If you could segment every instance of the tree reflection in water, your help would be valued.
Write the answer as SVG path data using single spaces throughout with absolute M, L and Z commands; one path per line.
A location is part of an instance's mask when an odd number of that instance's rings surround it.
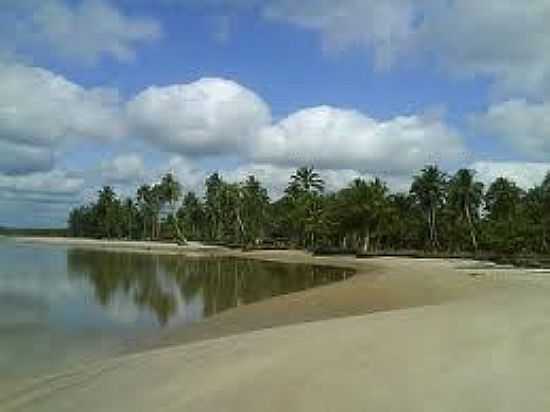
M 297 291 L 341 280 L 352 275 L 352 271 L 336 268 L 296 264 L 286 264 L 229 258 L 210 258 L 192 259 L 179 256 L 157 256 L 133 253 L 125 253 L 72 249 L 67 252 L 67 265 L 70 278 L 84 278 L 93 286 L 96 300 L 104 307 L 111 305 L 115 296 L 123 296 L 133 303 L 137 309 L 152 311 L 160 325 L 164 326 L 179 313 L 179 305 L 186 305 L 198 299 L 202 304 L 201 317 L 207 317 L 230 308 Z

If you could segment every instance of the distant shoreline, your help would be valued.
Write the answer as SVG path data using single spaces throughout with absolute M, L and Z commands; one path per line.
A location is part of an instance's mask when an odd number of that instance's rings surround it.
M 205 245 L 199 242 L 190 242 L 186 245 L 179 245 L 175 243 L 152 241 L 103 240 L 97 239 L 58 237 L 20 236 L 8 236 L 6 237 L 20 243 L 26 243 L 73 246 L 90 249 L 98 249 L 112 251 L 129 251 L 143 253 L 180 254 L 184 255 L 201 254 L 211 255 L 213 253 L 220 254 L 224 254 L 228 251 L 223 247 Z

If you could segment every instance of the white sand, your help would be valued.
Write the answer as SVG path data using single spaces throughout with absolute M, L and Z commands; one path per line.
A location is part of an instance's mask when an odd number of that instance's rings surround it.
M 493 271 L 484 269 L 480 279 L 484 292 L 441 304 L 277 328 L 133 355 L 84 367 L 80 370 L 38 381 L 0 399 L 0 410 L 43 411 L 393 411 L 550 411 L 550 279 L 514 271 Z M 447 270 L 440 269 L 440 282 L 445 282 L 446 276 L 468 276 L 469 270 L 459 273 L 446 263 Z M 385 260 L 386 265 L 408 265 L 411 272 L 415 272 L 415 261 Z M 423 262 L 420 266 L 431 264 L 445 266 L 440 263 Z
M 179 245 L 175 243 L 155 241 L 135 241 L 113 240 L 105 240 L 81 238 L 57 237 L 29 237 L 10 237 L 8 238 L 21 243 L 60 245 L 82 248 L 93 249 L 132 251 L 143 253 L 150 252 L 158 254 L 193 254 L 194 252 L 205 253 L 215 252 L 219 253 L 225 249 L 215 246 L 211 246 L 198 242 L 190 241 L 183 245 Z

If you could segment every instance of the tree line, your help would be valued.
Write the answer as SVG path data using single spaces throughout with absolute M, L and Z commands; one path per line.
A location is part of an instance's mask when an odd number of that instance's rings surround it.
M 192 240 L 233 244 L 248 247 L 277 243 L 298 248 L 346 250 L 362 253 L 411 250 L 458 252 L 545 253 L 549 251 L 550 213 L 550 172 L 541 184 L 526 190 L 521 189 L 513 180 L 499 177 L 487 187 L 477 180 L 473 170 L 461 169 L 451 176 L 435 165 L 428 165 L 415 175 L 408 192 L 392 193 L 381 179 L 366 180 L 359 177 L 337 192 L 325 191 L 325 182 L 313 167 L 300 167 L 290 178 L 283 196 L 274 202 L 269 198 L 267 190 L 256 177 L 251 176 L 239 183 L 227 183 L 217 172 L 206 178 L 204 194 L 185 192 L 173 174 L 166 174 L 158 184 L 139 186 L 134 198 L 120 198 L 109 185 L 100 190 L 96 201 L 72 210 L 68 219 L 70 235 L 79 237 L 162 240 L 175 240 L 181 243 Z

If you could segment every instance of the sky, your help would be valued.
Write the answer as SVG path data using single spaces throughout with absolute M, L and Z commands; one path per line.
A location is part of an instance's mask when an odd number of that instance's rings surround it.
M 394 191 L 407 190 L 413 175 L 426 164 L 436 163 L 450 173 L 462 167 L 474 169 L 485 184 L 500 176 L 511 178 L 525 189 L 539 183 L 550 168 L 550 24 L 550 0 L 423 0 L 139 0 L 0 0 L 0 226 L 41 227 L 64 226 L 69 209 L 92 200 L 101 186 L 112 185 L 122 195 L 131 195 L 139 184 L 156 182 L 163 173 L 174 172 L 186 189 L 201 192 L 205 177 L 216 170 L 228 181 L 239 181 L 252 173 L 259 177 L 274 199 L 280 195 L 294 168 L 313 164 L 325 179 L 329 190 L 337 190 L 357 177 L 381 176 Z

